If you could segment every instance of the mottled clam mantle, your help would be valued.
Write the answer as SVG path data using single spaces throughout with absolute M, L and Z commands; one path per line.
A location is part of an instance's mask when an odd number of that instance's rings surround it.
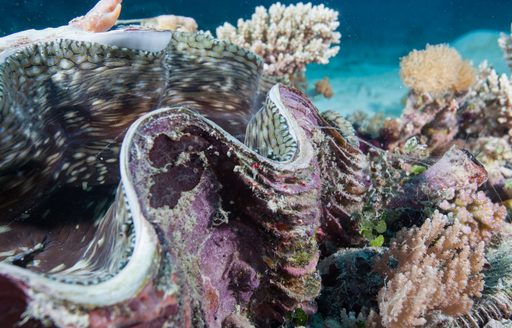
M 9 37 L 1 41 L 0 94 L 0 210 L 0 282 L 3 304 L 16 304 L 12 311 L 0 313 L 0 321 L 13 323 L 22 318 L 26 323 L 49 322 L 59 326 L 121 327 L 134 325 L 208 327 L 276 326 L 283 322 L 287 314 L 299 308 L 312 313 L 320 287 L 320 277 L 316 269 L 319 256 L 318 231 L 323 231 L 321 241 L 347 245 L 359 242 L 348 214 L 358 209 L 366 189 L 362 173 L 365 163 L 362 153 L 322 117 L 308 99 L 298 91 L 272 82 L 262 74 L 262 62 L 250 52 L 200 33 L 121 31 L 95 34 L 59 29 Z

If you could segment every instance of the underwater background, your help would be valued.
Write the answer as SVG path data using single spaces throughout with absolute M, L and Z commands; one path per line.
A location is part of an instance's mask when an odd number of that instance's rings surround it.
M 0 266 L 0 291 L 5 280 L 14 286 L 0 304 L 0 328 L 8 315 L 14 322 L 37 320 L 63 326 L 157 325 L 164 322 L 179 327 L 191 322 L 217 327 L 277 327 L 372 327 L 401 328 L 414 326 L 503 328 L 512 326 L 512 84 L 508 76 L 512 67 L 512 1 L 314 1 L 331 9 L 293 6 L 280 21 L 270 19 L 258 8 L 252 23 L 237 31 L 245 40 L 230 39 L 228 23 L 216 35 L 231 42 L 214 42 L 204 34 L 146 32 L 144 24 L 102 34 L 117 22 L 169 14 L 195 17 L 200 29 L 212 32 L 226 21 L 236 25 L 237 19 L 249 19 L 256 6 L 270 7 L 271 2 L 125 0 L 119 21 L 119 6 L 100 6 L 67 27 L 68 19 L 82 15 L 95 4 L 92 0 L 73 4 L 63 1 L 19 1 L 0 4 L 2 35 L 35 28 L 65 26 L 45 36 L 30 30 L 0 41 L 0 132 Z M 342 36 L 340 54 L 322 49 L 339 42 L 338 19 Z M 289 82 L 307 92 L 320 111 L 299 91 L 284 85 Z M 303 82 L 304 61 L 311 59 L 328 65 L 309 65 Z M 15 311 L 1 310 L 15 298 L 21 300 Z M 335 95 L 318 90 L 321 83 L 331 85 Z M 261 53 L 264 64 L 241 47 Z M 276 5 L 269 15 L 278 15 L 281 5 Z M 275 85 L 271 74 L 285 82 Z M 498 319 L 508 326 L 493 325 Z
M 398 116 L 403 108 L 403 99 L 407 91 L 399 80 L 399 59 L 413 49 L 422 49 L 427 44 L 447 43 L 456 48 L 464 58 L 472 61 L 476 67 L 485 59 L 500 73 L 508 72 L 502 53 L 496 42 L 500 32 L 509 32 L 512 19 L 512 0 L 506 0 L 432 0 L 392 1 L 368 0 L 362 1 L 346 0 L 342 1 L 310 1 L 314 4 L 321 3 L 340 12 L 341 50 L 337 56 L 331 59 L 328 65 L 308 65 L 307 77 L 310 89 L 314 82 L 327 76 L 332 84 L 334 95 L 331 99 L 310 95 L 321 111 L 331 109 L 346 114 L 359 110 L 367 112 L 383 112 L 387 115 Z M 274 1 L 241 1 L 233 0 L 211 1 L 159 1 L 125 0 L 120 19 L 143 18 L 166 14 L 182 15 L 195 18 L 200 29 L 213 31 L 226 21 L 236 25 L 237 18 L 249 19 L 255 7 L 261 5 L 269 7 Z M 0 5 L 0 32 L 2 36 L 18 31 L 34 28 L 54 27 L 66 24 L 70 17 L 76 17 L 84 13 L 95 4 L 95 0 L 71 2 L 63 0 L 41 0 L 9 1 L 1 0 Z M 286 5 L 298 1 L 280 1 Z

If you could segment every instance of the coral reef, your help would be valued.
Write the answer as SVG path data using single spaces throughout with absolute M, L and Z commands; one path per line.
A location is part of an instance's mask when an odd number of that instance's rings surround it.
M 427 93 L 434 95 L 440 95 L 451 92 L 462 92 L 467 91 L 476 80 L 474 69 L 469 62 L 463 60 L 455 49 L 451 48 L 446 45 L 427 45 L 425 50 L 415 50 L 400 60 L 400 75 L 405 85 L 411 88 L 418 94 Z
M 218 40 L 208 32 L 198 32 L 194 19 L 169 14 L 146 19 L 117 21 L 117 30 L 109 31 L 119 16 L 121 1 L 101 0 L 90 12 L 59 28 L 25 31 L 0 39 L 0 287 L 3 301 L 0 322 L 7 325 L 82 327 L 174 326 L 191 327 L 489 327 L 511 319 L 512 225 L 506 209 L 512 209 L 512 87 L 509 78 L 483 63 L 477 71 L 454 50 L 445 45 L 431 46 L 402 58 L 400 75 L 409 89 L 400 118 L 354 113 L 348 117 L 333 111 L 319 112 L 305 94 L 291 86 L 302 84 L 307 63 L 325 63 L 339 51 L 338 13 L 321 5 L 304 4 L 258 7 L 250 20 L 238 20 L 237 28 L 227 23 L 217 29 Z M 333 92 L 326 77 L 315 85 L 316 92 L 330 98 Z M 503 35 L 499 42 L 512 63 L 512 37 Z
M 409 327 L 427 324 L 427 319 L 435 320 L 429 316 L 437 312 L 443 315 L 454 316 L 468 313 L 473 305 L 473 297 L 480 297 L 484 286 L 484 277 L 481 271 L 485 265 L 484 250 L 484 241 L 472 247 L 465 235 L 463 225 L 456 221 L 449 226 L 449 218 L 435 211 L 430 219 L 426 220 L 421 227 L 404 230 L 398 233 L 396 238 L 391 244 L 389 250 L 384 256 L 381 262 L 376 263 L 387 282 L 378 294 L 379 312 L 384 327 Z M 399 263 L 395 266 L 390 264 L 391 257 Z
M 507 63 L 511 70 L 512 70 L 512 35 L 508 34 L 502 33 L 498 41 L 499 45 L 502 49 L 503 50 L 505 59 Z M 512 25 L 511 28 L 512 30 Z
M 505 74 L 500 76 L 484 62 L 480 66 L 475 81 L 468 90 L 456 92 L 448 89 L 441 93 L 424 92 L 419 93 L 414 90 L 408 95 L 405 107 L 399 119 L 386 119 L 378 133 L 373 133 L 373 139 L 379 138 L 386 149 L 402 151 L 410 138 L 417 138 L 421 143 L 427 145 L 428 155 L 441 155 L 454 144 L 473 149 L 475 144 L 479 144 L 477 138 L 490 137 L 509 137 L 512 113 L 512 90 L 510 82 Z
M 263 58 L 265 65 L 264 69 L 269 75 L 284 77 L 291 79 L 302 76 L 308 63 L 317 63 L 326 64 L 330 58 L 338 54 L 339 48 L 331 45 L 339 43 L 341 35 L 335 31 L 339 25 L 337 12 L 327 8 L 323 5 L 314 6 L 310 3 L 305 4 L 301 3 L 286 6 L 277 3 L 270 6 L 268 10 L 261 6 L 256 9 L 250 20 L 239 19 L 236 27 L 228 23 L 217 28 L 216 33 L 218 38 L 229 41 L 237 45 L 250 50 Z
M 477 83 L 470 90 L 459 115 L 460 119 L 460 138 L 479 138 L 489 136 L 499 137 L 506 136 L 512 136 L 512 86 L 506 74 L 498 75 L 495 70 L 488 66 L 487 62 L 483 62 L 479 68 Z
M 494 203 L 487 197 L 483 191 L 477 191 L 477 187 L 476 183 L 470 183 L 459 189 L 449 191 L 453 195 L 448 196 L 442 201 L 438 205 L 440 209 L 452 215 L 464 228 L 463 233 L 468 236 L 470 244 L 475 245 L 482 241 L 489 243 L 493 235 L 500 232 L 503 223 L 507 214 L 505 207 L 498 204 Z
M 349 125 L 334 115 L 323 117 L 302 92 L 280 84 L 273 85 L 264 72 L 260 57 L 229 42 L 214 39 L 206 33 L 160 32 L 130 28 L 97 34 L 67 26 L 49 33 L 33 31 L 30 37 L 39 42 L 6 49 L 0 72 L 0 124 L 2 128 L 0 166 L 2 208 L 0 281 L 10 292 L 2 299 L 19 301 L 18 313 L 0 313 L 0 321 L 14 324 L 22 318 L 62 326 L 205 326 L 218 327 L 250 324 L 264 327 L 284 324 L 290 315 L 298 319 L 316 312 L 316 300 L 322 283 L 316 267 L 322 243 L 354 245 L 358 242 L 357 225 L 349 216 L 359 210 L 367 187 L 364 176 L 366 159 L 358 148 Z
M 488 263 L 483 272 L 485 276 L 485 285 L 482 293 L 482 297 L 476 301 L 470 313 L 453 319 L 451 321 L 456 321 L 459 326 L 482 326 L 496 320 L 505 320 L 511 318 L 512 314 L 512 293 L 511 289 L 512 277 L 512 272 L 510 268 L 512 265 L 510 233 L 503 233 L 497 245 L 491 245 L 486 251 L 486 259 Z

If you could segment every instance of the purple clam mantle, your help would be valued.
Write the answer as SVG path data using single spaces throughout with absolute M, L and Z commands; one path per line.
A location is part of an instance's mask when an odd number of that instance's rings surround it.
M 283 86 L 276 86 L 274 94 L 278 94 L 289 116 L 299 124 L 302 132 L 295 160 L 284 163 L 276 163 L 261 157 L 230 136 L 213 123 L 186 109 L 175 108 L 159 110 L 140 119 L 127 134 L 124 146 L 128 149 L 129 179 L 133 185 L 145 217 L 161 231 L 160 237 L 168 240 L 166 250 L 173 258 L 182 283 L 188 290 L 179 293 L 203 300 L 197 310 L 210 326 L 218 326 L 233 313 L 235 305 L 254 321 L 264 326 L 282 322 L 284 315 L 298 307 L 311 308 L 320 288 L 320 280 L 316 269 L 319 253 L 315 233 L 322 223 L 326 212 L 333 217 L 322 205 L 325 178 L 321 166 L 325 165 L 320 146 L 325 142 L 335 142 L 331 134 L 316 136 L 320 143 L 313 141 L 318 126 L 323 123 L 316 110 L 306 98 L 298 92 Z M 336 150 L 349 146 L 341 144 Z
M 367 184 L 364 178 L 365 158 L 358 148 L 347 141 L 336 127 L 327 122 L 302 92 L 275 83 L 262 73 L 262 62 L 254 54 L 204 34 L 123 30 L 93 34 L 63 28 L 35 32 L 18 48 L 7 49 L 0 58 L 0 128 L 4 128 L 0 148 L 0 194 L 6 201 L 0 205 L 0 282 L 7 287 L 2 301 L 17 304 L 14 313 L 0 313 L 2 322 L 79 327 L 171 326 L 188 327 L 280 326 L 292 312 L 300 308 L 309 313 L 314 313 L 321 283 L 316 267 L 325 245 L 348 246 L 358 244 L 357 222 L 350 220 L 350 213 L 360 209 Z

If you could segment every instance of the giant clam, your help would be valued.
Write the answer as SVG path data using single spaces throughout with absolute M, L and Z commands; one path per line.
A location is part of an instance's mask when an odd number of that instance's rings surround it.
M 316 269 L 319 253 L 317 231 L 348 246 L 354 225 L 349 219 L 350 212 L 358 208 L 366 188 L 362 173 L 365 163 L 360 151 L 323 118 L 303 93 L 272 81 L 263 75 L 261 60 L 250 52 L 202 33 L 140 31 L 128 29 L 92 34 L 67 27 L 19 34 L 0 40 L 6 45 L 0 55 L 0 258 L 1 322 L 26 325 L 51 324 L 70 327 L 181 326 L 241 327 L 279 325 L 289 313 L 299 308 L 313 312 L 321 281 Z

